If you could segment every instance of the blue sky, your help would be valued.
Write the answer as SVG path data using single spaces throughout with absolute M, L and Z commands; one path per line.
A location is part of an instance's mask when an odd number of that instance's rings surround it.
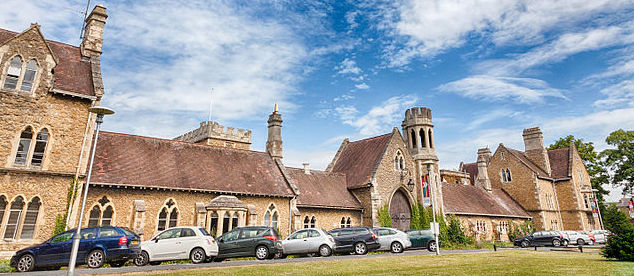
M 253 130 L 252 149 L 263 150 L 266 139 L 266 119 L 277 102 L 283 117 L 284 160 L 287 165 L 296 166 L 308 161 L 315 168 L 325 169 L 345 136 L 355 140 L 389 132 L 400 125 L 405 109 L 414 105 L 432 108 L 438 153 L 442 168 L 456 169 L 460 161 L 475 162 L 477 148 L 487 146 L 494 150 L 499 143 L 522 150 L 522 128 L 541 126 L 547 144 L 569 134 L 595 143 L 600 150 L 605 148 L 604 138 L 613 130 L 634 129 L 634 1 L 575 1 L 413 1 L 160 1 L 91 1 L 91 5 L 102 3 L 108 10 L 102 59 L 102 70 L 106 93 L 103 103 L 118 112 L 104 123 L 104 129 L 134 134 L 172 138 L 198 126 L 209 115 L 210 89 L 214 88 L 212 118 L 225 125 Z M 78 45 L 85 0 L 4 0 L 0 12 L 0 27 L 17 31 L 26 30 L 31 22 L 39 22 L 46 38 Z M 616 190 L 609 199 L 615 200 L 620 196 Z

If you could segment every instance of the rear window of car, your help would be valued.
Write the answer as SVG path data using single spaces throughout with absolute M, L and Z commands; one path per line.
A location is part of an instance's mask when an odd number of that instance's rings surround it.
M 82 229 L 80 234 L 82 240 L 87 239 L 93 239 L 97 237 L 97 229 L 95 228 L 89 228 L 87 229 Z
M 340 231 L 330 231 L 332 232 L 328 232 L 331 236 L 336 237 L 340 236 Z
M 131 231 L 125 228 L 120 228 L 124 233 L 127 236 L 138 236 L 138 235 Z
M 205 236 L 212 236 L 206 231 L 207 230 L 203 228 L 199 228 L 199 231 Z
M 321 235 L 318 231 L 314 230 L 309 230 L 309 237 L 320 237 Z
M 121 236 L 121 235 L 116 229 L 112 228 L 101 228 L 100 231 L 99 236 L 100 238 L 107 237 L 114 237 Z
M 262 231 L 262 229 L 244 229 L 242 231 L 241 230 L 240 239 L 251 238 L 257 237 Z
M 359 235 L 368 234 L 369 232 L 369 230 L 367 229 L 358 229 L 354 230 L 353 234 Z
M 196 236 L 195 232 L 192 229 L 188 228 L 183 228 L 181 233 L 181 237 L 189 237 Z

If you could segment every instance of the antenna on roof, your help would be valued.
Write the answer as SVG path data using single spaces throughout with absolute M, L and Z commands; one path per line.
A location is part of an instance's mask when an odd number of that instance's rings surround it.
M 208 122 L 211 122 L 212 116 L 212 108 L 213 96 L 213 92 L 214 88 L 211 89 L 210 97 L 209 114 L 208 118 Z
M 86 21 L 85 23 L 88 14 L 88 10 L 90 6 L 90 0 L 88 0 L 87 3 L 86 8 L 84 12 L 84 17 L 82 22 L 82 26 L 80 34 L 80 39 L 82 39 L 84 38 L 84 34 L 86 23 Z

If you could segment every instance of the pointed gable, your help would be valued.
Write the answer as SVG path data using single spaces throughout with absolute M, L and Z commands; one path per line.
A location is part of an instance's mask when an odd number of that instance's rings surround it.
M 570 165 L 571 153 L 570 148 L 561 148 L 563 149 L 548 150 L 548 154 L 550 162 L 552 173 L 552 177 L 556 179 L 567 178 L 570 176 Z
M 91 97 L 95 96 L 93 85 L 91 66 L 90 61 L 82 59 L 79 47 L 44 39 L 38 27 L 35 26 L 22 33 L 18 33 L 0 28 L 0 45 L 4 45 L 17 38 L 21 35 L 34 29 L 37 30 L 38 35 L 46 45 L 56 63 L 53 69 L 53 85 L 52 90 L 60 90 L 66 92 L 70 92 L 78 95 Z
M 508 151 L 511 155 L 517 159 L 523 164 L 537 174 L 539 177 L 544 178 L 550 178 L 550 176 L 542 169 L 527 157 L 524 152 L 517 150 L 505 147 L 502 145 L 499 146 L 502 147 Z
M 393 132 L 387 134 L 347 143 L 341 152 L 338 153 L 334 165 L 332 165 L 331 171 L 346 174 L 347 188 L 356 188 L 365 186 L 369 183 L 381 160 L 390 140 L 394 134 Z
M 297 186 L 300 192 L 297 198 L 297 205 L 301 207 L 330 207 L 356 209 L 362 209 L 361 205 L 357 199 L 347 189 L 346 180 L 346 176 L 340 173 L 336 173 L 316 170 L 310 170 L 310 174 L 306 174 L 304 169 L 286 167 L 286 169 L 290 177 Z

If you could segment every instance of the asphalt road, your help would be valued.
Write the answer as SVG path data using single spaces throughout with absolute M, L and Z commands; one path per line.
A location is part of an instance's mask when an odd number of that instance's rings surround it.
M 311 257 L 297 258 L 277 259 L 260 261 L 258 260 L 240 260 L 236 261 L 228 260 L 218 263 L 214 262 L 199 264 L 175 264 L 157 265 L 153 266 L 149 265 L 141 267 L 133 266 L 128 266 L 117 268 L 110 268 L 90 269 L 82 267 L 78 267 L 75 271 L 75 275 L 94 275 L 101 274 L 101 275 L 137 272 L 158 271 L 172 271 L 188 269 L 237 266 L 261 264 L 307 262 L 333 260 L 362 259 L 382 257 L 407 256 L 428 255 L 435 254 L 426 250 L 409 250 L 399 254 L 386 253 L 382 254 L 354 255 L 335 255 L 328 257 Z M 37 271 L 25 273 L 13 274 L 14 275 L 32 276 L 37 275 L 66 275 L 67 270 L 57 270 L 55 271 Z M 452 254 L 483 253 L 494 251 L 491 249 L 480 249 L 478 250 L 441 250 L 441 255 Z M 542 247 L 537 247 L 537 250 L 542 251 L 574 252 L 578 253 L 580 251 L 575 247 L 562 248 Z M 497 250 L 536 250 L 532 248 L 500 248 Z M 585 246 L 584 249 L 599 248 L 601 246 Z M 596 250 L 584 250 L 584 253 L 596 253 Z M 9 275 L 11 274 L 5 273 L 0 275 Z

